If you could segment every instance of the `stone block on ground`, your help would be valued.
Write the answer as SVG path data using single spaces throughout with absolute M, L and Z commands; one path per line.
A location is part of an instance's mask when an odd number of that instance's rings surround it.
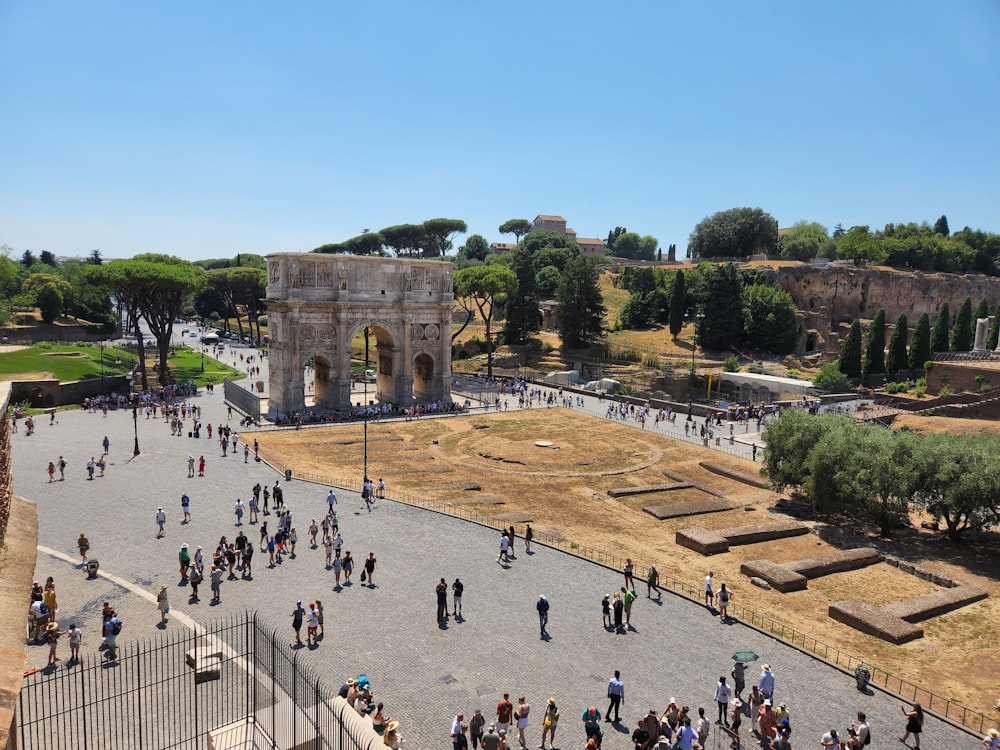
M 836 573 L 860 569 L 881 562 L 882 557 L 878 551 L 872 548 L 856 548 L 854 549 L 841 550 L 812 558 L 791 562 L 784 565 L 790 570 L 810 579 Z
M 467 495 L 447 498 L 439 502 L 443 504 L 448 504 L 452 505 L 459 504 L 483 504 L 502 505 L 506 503 L 501 497 L 491 494 L 483 494 L 481 495 Z
M 694 488 L 711 495 L 718 497 L 726 497 L 726 494 L 706 485 L 695 481 L 684 476 L 661 467 L 659 470 L 665 477 L 674 481 L 689 484 Z
M 729 544 L 727 538 L 716 531 L 711 531 L 702 527 L 691 527 L 678 530 L 675 535 L 675 542 L 680 545 L 693 550 L 703 555 L 709 555 L 729 552 Z
M 924 637 L 922 629 L 886 611 L 885 607 L 877 607 L 861 600 L 854 599 L 835 602 L 830 605 L 828 611 L 831 618 L 862 632 L 897 645 Z
M 959 587 L 943 589 L 929 594 L 886 605 L 883 610 L 910 623 L 921 621 L 944 614 L 963 607 L 987 597 L 989 593 L 986 589 L 974 586 L 959 586 Z
M 731 546 L 751 544 L 807 534 L 809 530 L 807 526 L 797 521 L 784 521 L 778 522 L 722 529 L 718 533 L 725 537 Z
M 751 474 L 733 469 L 724 465 L 709 461 L 702 461 L 698 464 L 703 468 L 711 472 L 738 482 L 761 489 L 769 489 L 769 484 L 758 475 Z
M 223 655 L 221 648 L 206 644 L 204 645 L 199 645 L 185 652 L 185 662 L 188 667 L 195 667 L 196 663 L 199 658 L 206 658 L 211 657 L 221 659 Z
M 608 489 L 607 494 L 612 497 L 619 497 L 635 495 L 670 491 L 689 488 L 694 486 L 690 483 L 677 482 L 669 484 L 655 485 L 616 488 Z
M 505 513 L 494 516 L 497 520 L 504 521 L 508 523 L 513 523 L 517 524 L 528 523 L 532 522 L 532 518 L 529 514 L 522 512 L 508 512 L 510 513 Z
M 805 576 L 791 569 L 785 565 L 778 564 L 766 559 L 743 562 L 739 572 L 752 578 L 758 577 L 770 584 L 772 588 L 782 593 L 807 589 L 807 580 Z
M 653 516 L 659 520 L 687 516 L 731 510 L 735 507 L 729 500 L 714 497 L 701 500 L 691 500 L 654 506 L 643 507 L 643 511 Z

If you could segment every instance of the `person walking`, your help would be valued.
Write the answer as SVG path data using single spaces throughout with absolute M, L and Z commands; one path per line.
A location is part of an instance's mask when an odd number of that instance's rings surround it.
M 166 515 L 162 508 L 158 508 L 158 510 L 155 516 L 156 521 L 158 529 L 157 538 L 163 537 L 164 533 L 164 528 L 166 519 Z
M 107 435 L 105 435 L 102 442 L 104 456 L 109 454 L 110 441 Z
M 51 483 L 54 481 L 54 477 L 56 469 L 55 463 L 50 461 L 48 464 L 47 471 L 49 477 L 48 482 Z
M 234 505 L 234 511 L 236 518 L 235 526 L 242 526 L 242 518 L 244 514 L 244 505 L 241 499 L 239 497 Z
M 920 748 L 920 735 L 922 731 L 922 726 L 924 718 L 924 713 L 920 703 L 913 703 L 909 711 L 905 706 L 901 706 L 901 710 L 907 718 L 907 722 L 904 730 L 904 734 L 898 739 L 905 744 L 911 733 L 913 736 L 913 747 L 917 750 Z
M 737 661 L 731 671 L 731 676 L 734 680 L 734 687 L 735 697 L 742 699 L 742 693 L 745 688 L 745 669 L 746 665 L 744 663 Z
M 651 598 L 651 592 L 656 591 L 658 602 L 661 598 L 661 592 L 658 584 L 659 580 L 659 575 L 655 565 L 650 565 L 648 569 L 647 580 L 647 598 Z
M 189 523 L 191 519 L 190 506 L 190 498 L 186 493 L 181 495 L 180 503 L 182 507 L 183 519 L 182 523 L 185 524 Z
M 503 530 L 500 542 L 500 552 L 497 559 L 497 562 L 508 563 L 508 554 L 510 541 L 505 530 Z
M 525 546 L 525 552 L 530 554 L 530 546 L 533 539 L 533 530 L 529 524 L 527 523 L 524 536 Z
M 189 550 L 189 546 L 187 543 L 183 543 L 180 548 L 178 553 L 179 569 L 180 576 L 182 580 L 186 580 L 191 561 Z
M 536 604 L 536 608 L 538 612 L 540 625 L 540 637 L 544 639 L 550 636 L 547 631 L 547 626 L 549 615 L 549 611 L 550 605 L 544 594 L 540 595 Z
M 726 583 L 723 582 L 718 593 L 718 604 L 720 621 L 726 622 L 729 618 L 728 611 L 728 607 L 731 599 L 732 593 L 727 587 Z
M 726 677 L 720 676 L 718 684 L 716 686 L 714 698 L 718 706 L 718 715 L 717 724 L 723 724 L 729 728 L 729 723 L 727 715 L 728 704 L 732 696 L 732 689 L 726 683 Z
M 300 633 L 305 613 L 301 600 L 296 602 L 295 607 L 289 616 L 292 618 L 292 625 L 295 635 L 295 643 L 292 645 L 302 645 Z
M 65 481 L 65 474 L 66 462 L 63 456 L 60 455 L 57 463 L 57 467 L 60 473 L 60 481 Z
M 200 455 L 198 462 L 198 477 L 204 477 L 205 465 L 205 459 L 203 455 Z
M 615 669 L 614 676 L 608 681 L 607 691 L 607 695 L 609 699 L 609 705 L 605 715 L 605 722 L 611 722 L 618 723 L 620 720 L 620 709 L 621 705 L 624 701 L 624 685 L 620 677 L 620 672 Z M 612 710 L 614 710 L 614 719 L 611 718 Z
M 195 471 L 195 459 L 193 455 L 189 453 L 187 458 L 188 474 L 188 478 L 194 477 Z
M 337 503 L 337 497 L 333 489 L 331 488 L 328 493 L 326 500 L 328 505 L 328 515 L 332 515 L 334 511 L 334 507 Z
M 367 577 L 369 588 L 374 588 L 375 586 L 373 579 L 373 575 L 377 565 L 377 561 L 375 557 L 374 552 L 370 552 L 368 557 L 365 561 L 364 565 L 364 569 L 362 577 L 362 582 Z

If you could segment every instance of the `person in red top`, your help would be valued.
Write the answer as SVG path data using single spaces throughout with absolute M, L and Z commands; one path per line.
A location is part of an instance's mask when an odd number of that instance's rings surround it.
M 509 693 L 505 692 L 501 701 L 497 705 L 497 717 L 496 726 L 497 732 L 506 734 L 511 721 L 513 710 L 513 705 L 509 698 Z
M 765 699 L 759 710 L 758 719 L 759 732 L 761 738 L 768 738 L 772 740 L 776 737 L 777 733 L 776 728 L 776 715 L 773 709 L 771 699 Z

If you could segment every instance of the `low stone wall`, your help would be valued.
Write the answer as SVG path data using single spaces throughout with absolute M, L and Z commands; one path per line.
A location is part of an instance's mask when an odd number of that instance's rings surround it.
M 758 577 L 766 581 L 775 589 L 783 593 L 807 589 L 807 579 L 863 568 L 881 561 L 883 556 L 874 548 L 857 548 L 855 549 L 841 550 L 828 554 L 784 564 L 777 564 L 767 559 L 744 562 L 741 566 L 741 573 L 750 577 Z
M 766 480 L 752 474 L 735 470 L 723 465 L 708 461 L 702 461 L 698 464 L 703 468 L 711 472 L 732 480 L 761 489 L 768 489 L 769 485 Z
M 857 630 L 897 645 L 923 637 L 924 633 L 921 628 L 886 612 L 885 608 L 875 606 L 860 600 L 854 599 L 835 602 L 829 606 L 828 613 L 831 618 Z
M 706 499 L 683 501 L 663 505 L 643 507 L 643 511 L 653 516 L 659 520 L 731 510 L 736 507 L 733 503 L 726 499 L 712 497 Z
M 807 534 L 809 530 L 807 526 L 797 521 L 785 521 L 773 523 L 713 530 L 708 530 L 701 527 L 693 527 L 678 530 L 675 535 L 675 543 L 705 555 L 717 554 L 729 551 L 730 546 L 737 546 Z
M 669 484 L 614 488 L 607 490 L 608 495 L 615 498 L 635 495 L 656 493 L 691 488 L 691 483 L 676 482 Z
M 953 588 L 943 589 L 926 595 L 897 602 L 881 607 L 887 613 L 911 623 L 922 621 L 947 613 L 988 597 L 988 592 L 983 588 L 972 586 L 960 586 Z

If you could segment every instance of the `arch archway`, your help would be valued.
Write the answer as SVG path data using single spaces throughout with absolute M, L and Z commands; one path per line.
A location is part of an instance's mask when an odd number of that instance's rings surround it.
M 451 264 L 435 261 L 374 258 L 294 253 L 268 255 L 268 282 L 266 302 L 269 317 L 270 397 L 267 413 L 273 418 L 304 410 L 307 385 L 303 363 L 313 356 L 316 408 L 344 411 L 352 407 L 352 341 L 356 333 L 367 329 L 374 344 L 368 367 L 376 372 L 373 398 L 398 406 L 421 402 L 450 402 L 451 358 L 450 336 L 453 302 Z

